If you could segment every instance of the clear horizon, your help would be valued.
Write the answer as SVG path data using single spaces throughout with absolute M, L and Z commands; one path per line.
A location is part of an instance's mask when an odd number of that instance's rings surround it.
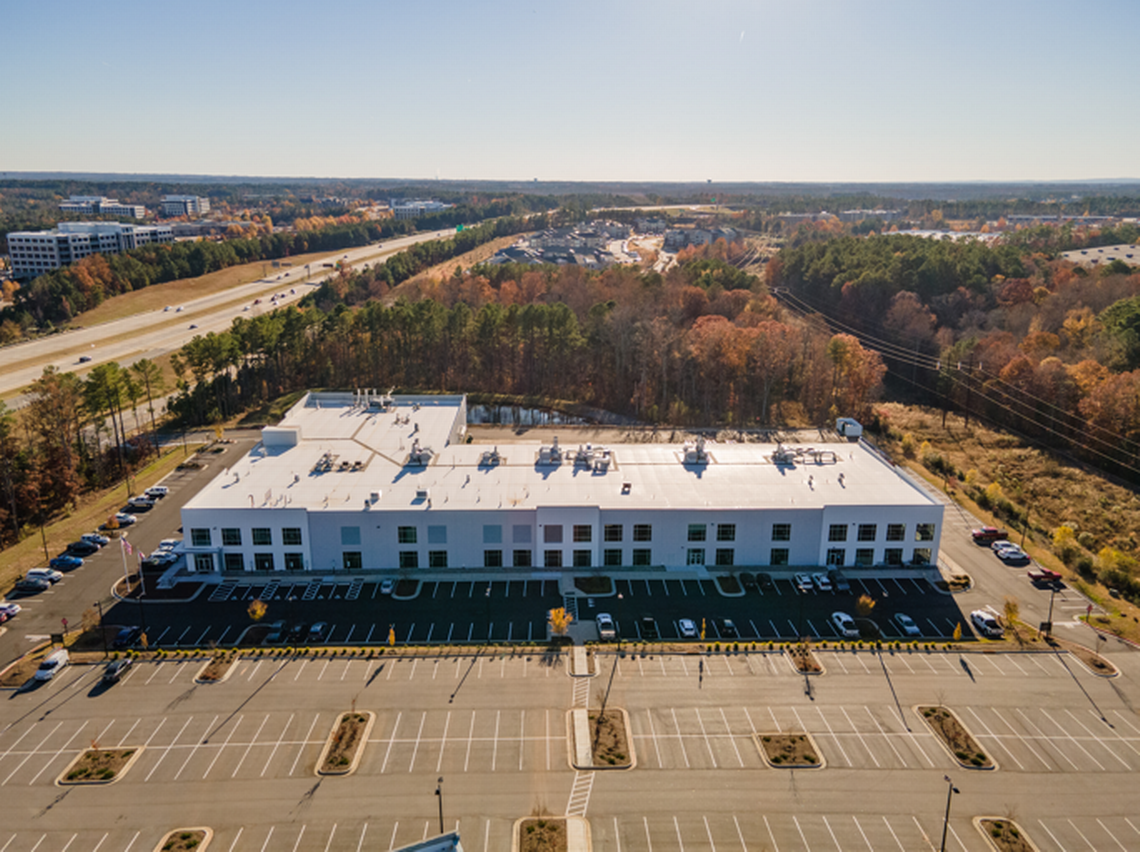
M 15 3 L 6 12 L 6 50 L 0 58 L 10 108 L 2 171 L 337 179 L 665 183 L 1108 183 L 1133 180 L 1138 116 L 1102 92 L 1140 78 L 1140 58 L 1126 48 L 1096 49 L 1140 23 L 1140 4 L 1102 0 L 1078 15 L 1057 0 L 1014 0 L 996 6 L 976 0 L 934 7 L 893 0 L 782 2 L 553 4 L 429 2 L 415 6 L 344 0 L 316 7 L 294 1 L 196 4 L 192 12 L 130 0 L 116 4 L 114 13 L 74 0 L 53 4 Z

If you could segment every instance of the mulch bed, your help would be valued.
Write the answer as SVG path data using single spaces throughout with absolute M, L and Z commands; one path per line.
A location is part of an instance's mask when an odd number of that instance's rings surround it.
M 217 681 L 222 679 L 228 671 L 232 665 L 236 664 L 238 658 L 236 654 L 219 654 L 213 658 L 196 678 L 201 681 Z
M 363 735 L 368 723 L 368 716 L 363 713 L 350 712 L 343 714 L 335 731 L 331 736 L 331 744 L 320 768 L 321 772 L 330 773 L 347 772 L 351 766 L 357 751 L 363 744 Z
M 419 582 L 415 580 L 406 579 L 400 579 L 397 583 L 394 590 L 394 595 L 404 597 L 409 597 L 416 594 L 419 587 Z
M 41 650 L 23 657 L 18 660 L 0 676 L 0 687 L 10 688 L 21 687 L 31 678 L 44 658 L 55 649 L 47 647 Z
M 580 591 L 589 595 L 606 595 L 613 592 L 613 588 L 612 579 L 607 576 L 590 576 L 588 577 L 579 577 L 575 578 L 575 587 Z
M 170 834 L 162 846 L 162 852 L 191 852 L 199 847 L 206 837 L 206 832 L 202 830 L 190 830 L 186 831 L 175 831 Z
M 729 594 L 737 594 L 743 590 L 736 576 L 726 575 L 728 576 L 719 576 L 714 578 L 716 582 L 722 591 Z
M 519 833 L 519 852 L 568 852 L 566 823 L 565 819 L 544 818 L 526 819 L 520 824 Z
M 107 782 L 116 777 L 135 752 L 135 749 L 90 749 L 84 753 L 68 771 L 61 783 Z
M 793 734 L 777 733 L 758 735 L 757 739 L 769 762 L 774 766 L 781 768 L 815 768 L 821 766 L 821 761 L 816 748 L 805 733 Z
M 801 673 L 818 673 L 822 671 L 822 667 L 812 651 L 810 645 L 805 643 L 792 646 L 788 651 L 791 660 L 796 670 Z
M 981 819 L 980 823 L 990 841 L 1002 852 L 1036 852 L 1016 823 L 1005 819 Z
M 944 706 L 919 706 L 918 711 L 935 734 L 941 738 L 955 757 L 963 766 L 979 768 L 992 767 L 994 762 L 983 751 L 980 746 L 966 730 L 953 712 Z
M 622 713 L 615 708 L 610 708 L 599 722 L 596 712 L 589 715 L 594 765 L 622 766 L 631 764 L 630 752 L 628 748 Z

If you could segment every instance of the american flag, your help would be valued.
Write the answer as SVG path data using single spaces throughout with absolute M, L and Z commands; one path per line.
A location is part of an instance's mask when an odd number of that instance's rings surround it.
M 123 548 L 128 555 L 133 555 L 133 548 L 125 538 L 121 538 L 120 540 Z

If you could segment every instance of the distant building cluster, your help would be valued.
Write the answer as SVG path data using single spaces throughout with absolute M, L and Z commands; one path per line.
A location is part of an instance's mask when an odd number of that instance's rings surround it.
M 60 203 L 59 207 L 61 212 L 82 215 L 98 215 L 124 217 L 139 219 L 145 218 L 148 212 L 145 206 L 141 205 L 124 204 L 115 199 L 108 198 L 103 196 L 93 196 L 71 195 L 68 201 Z
M 722 238 L 730 244 L 738 238 L 738 232 L 732 228 L 721 228 L 682 228 L 666 230 L 664 234 L 664 251 L 675 252 L 685 247 L 711 244 Z
M 595 220 L 571 227 L 548 229 L 501 250 L 487 262 L 492 264 L 515 263 L 577 265 L 589 268 L 600 268 L 618 263 L 636 262 L 639 257 L 629 251 L 627 242 L 632 232 L 629 225 L 606 220 Z M 620 242 L 620 247 L 613 245 Z
M 1088 266 L 1096 266 L 1102 263 L 1108 264 L 1116 259 L 1130 266 L 1140 266 L 1140 247 L 1136 244 L 1119 244 L 1117 245 L 1107 246 L 1076 250 L 1060 253 L 1063 259 L 1076 263 Z
M 19 279 L 32 278 L 71 263 L 92 254 L 116 254 L 149 243 L 169 243 L 174 241 L 173 230 L 167 226 L 145 226 L 116 223 L 88 222 L 69 223 L 65 222 L 51 230 L 39 232 L 10 232 L 8 238 L 13 277 Z
M 1008 224 L 1054 224 L 1065 223 L 1094 225 L 1116 222 L 1118 217 L 1091 215 L 1064 215 L 1012 214 L 1004 217 Z
M 878 219 L 882 221 L 887 222 L 900 218 L 903 215 L 901 210 L 893 209 L 890 210 L 878 209 L 871 210 L 867 209 L 854 209 L 842 211 L 838 214 L 841 221 L 848 222 L 856 222 L 869 219 Z
M 210 204 L 207 198 L 189 195 L 165 195 L 162 200 L 162 215 L 166 217 L 195 216 L 207 213 L 210 209 Z
M 453 205 L 431 200 L 404 200 L 390 199 L 389 205 L 394 217 L 398 220 L 411 219 L 451 208 Z

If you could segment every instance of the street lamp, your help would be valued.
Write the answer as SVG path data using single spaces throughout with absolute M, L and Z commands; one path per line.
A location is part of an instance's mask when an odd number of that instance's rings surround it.
M 940 849 L 940 852 L 945 852 L 949 817 L 952 798 L 953 795 L 960 792 L 953 784 L 949 776 L 945 774 L 944 779 L 948 784 L 948 792 L 946 809 Z
M 442 804 L 442 799 L 441 788 L 443 779 L 441 775 L 437 781 L 437 786 L 435 792 L 438 802 L 439 824 L 439 831 L 442 836 L 444 833 L 443 813 Z

